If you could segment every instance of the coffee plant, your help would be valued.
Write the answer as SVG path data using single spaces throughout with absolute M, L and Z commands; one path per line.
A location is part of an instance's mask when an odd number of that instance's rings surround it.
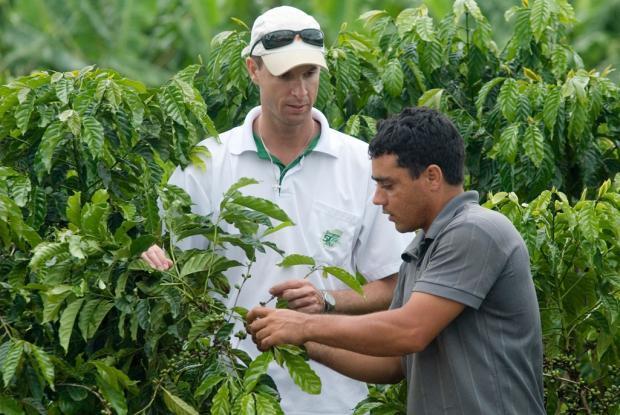
M 358 278 L 333 267 L 316 267 L 312 258 L 282 252 L 266 237 L 291 223 L 285 212 L 271 202 L 243 195 L 243 188 L 254 181 L 246 177 L 224 195 L 219 218 L 194 216 L 187 194 L 165 183 L 175 166 L 203 165 L 209 152 L 197 142 L 240 123 L 260 97 L 246 74 L 240 54 L 249 39 L 248 28 L 238 20 L 233 28 L 214 37 L 204 64 L 189 66 L 157 88 L 93 66 L 70 72 L 41 71 L 16 79 L 5 78 L 0 90 L 0 286 L 0 414 L 34 414 L 133 413 L 142 414 L 281 414 L 278 392 L 265 370 L 275 360 L 305 392 L 320 393 L 320 381 L 308 367 L 303 349 L 286 346 L 262 354 L 254 360 L 233 346 L 246 333 L 238 329 L 247 309 L 225 307 L 224 298 L 236 296 L 244 285 L 230 286 L 224 272 L 234 268 L 250 279 L 256 251 L 275 250 L 283 255 L 281 266 L 300 266 L 332 275 L 359 290 Z M 512 220 L 527 242 L 542 316 L 545 351 L 545 388 L 548 413 L 619 414 L 620 308 L 620 105 L 618 86 L 607 78 L 611 68 L 600 72 L 586 69 L 569 41 L 575 16 L 567 0 L 525 0 L 505 13 L 513 35 L 501 51 L 493 41 L 492 27 L 474 0 L 457 0 L 445 18 L 433 20 L 424 6 L 404 10 L 396 16 L 373 10 L 360 16 L 365 30 L 353 31 L 345 23 L 327 52 L 329 72 L 322 72 L 317 104 L 334 127 L 369 141 L 375 133 L 377 120 L 411 105 L 427 105 L 444 111 L 456 122 L 467 144 L 467 187 L 479 190 L 486 206 L 500 211 Z M 369 397 L 357 406 L 355 414 L 404 414 L 405 390 L 402 385 L 371 387 Z M 164 247 L 176 265 L 166 272 L 148 269 L 138 255 L 154 242 Z M 208 251 L 179 251 L 176 241 L 199 234 L 211 241 Z M 239 246 L 247 255 L 244 263 L 226 259 L 224 246 Z M 239 233 L 225 233 L 222 220 L 235 226 Z

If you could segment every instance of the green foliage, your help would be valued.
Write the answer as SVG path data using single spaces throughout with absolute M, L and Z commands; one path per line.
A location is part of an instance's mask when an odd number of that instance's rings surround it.
M 613 184 L 608 180 L 588 199 L 585 191 L 578 201 L 571 203 L 565 194 L 557 190 L 545 191 L 530 203 L 520 203 L 515 194 L 503 192 L 490 195 L 486 206 L 497 209 L 511 219 L 525 240 L 531 257 L 533 275 L 541 309 L 545 350 L 545 384 L 547 409 L 549 413 L 615 413 L 620 410 L 617 400 L 617 386 L 620 379 L 620 334 L 617 329 L 620 316 L 620 281 L 618 272 L 620 265 L 620 175 Z
M 578 197 L 584 187 L 597 186 L 620 169 L 619 134 L 619 88 L 607 78 L 609 71 L 587 71 L 569 43 L 568 31 L 575 20 L 573 9 L 563 0 L 538 0 L 511 8 L 505 15 L 514 29 L 504 49 L 500 50 L 493 40 L 493 29 L 474 1 L 456 1 L 451 12 L 440 20 L 431 19 L 425 6 L 402 10 L 395 18 L 385 11 L 375 10 L 364 13 L 359 20 L 365 24 L 363 30 L 353 31 L 345 24 L 327 53 L 329 72 L 322 73 L 317 105 L 326 115 L 332 126 L 369 141 L 376 131 L 376 120 L 397 112 L 406 106 L 425 105 L 442 110 L 455 121 L 466 141 L 468 182 L 472 187 L 486 191 L 512 190 L 524 199 L 531 199 L 552 186 L 562 189 L 571 197 Z M 247 32 L 243 29 L 221 34 L 209 58 L 209 65 L 200 88 L 218 127 L 226 127 L 239 123 L 246 112 L 259 101 L 255 91 L 242 70 L 222 70 L 239 62 L 237 52 L 246 44 Z
M 320 393 L 320 380 L 311 372 L 302 349 L 281 346 L 253 360 L 232 345 L 234 321 L 243 320 L 247 309 L 227 309 L 220 298 L 237 293 L 223 275 L 230 268 L 245 267 L 249 276 L 257 252 L 278 248 L 263 241 L 266 236 L 292 224 L 284 211 L 269 201 L 245 196 L 241 191 L 255 179 L 244 178 L 225 193 L 218 221 L 192 214 L 190 198 L 179 188 L 164 185 L 174 166 L 204 166 L 207 148 L 194 146 L 202 139 L 241 122 L 248 110 L 258 103 L 258 93 L 246 74 L 240 52 L 248 40 L 247 26 L 238 21 L 233 28 L 214 37 L 204 66 L 190 65 L 156 89 L 95 66 L 69 72 L 37 72 L 0 86 L 0 375 L 0 413 L 142 413 L 281 414 L 278 394 L 265 369 L 271 359 L 287 369 L 296 383 L 308 393 Z M 512 219 L 528 244 L 542 312 L 546 355 L 545 375 L 548 410 L 553 413 L 617 413 L 618 356 L 619 183 L 609 181 L 620 169 L 620 110 L 618 86 L 607 78 L 609 71 L 586 70 L 569 40 L 575 17 L 571 6 L 564 0 L 533 0 L 514 7 L 506 13 L 512 31 L 503 49 L 494 44 L 492 27 L 474 0 L 456 1 L 441 20 L 433 18 L 425 5 L 395 13 L 373 10 L 361 15 L 358 30 L 344 23 L 328 49 L 329 72 L 322 72 L 317 104 L 334 127 L 369 141 L 375 133 L 377 120 L 411 105 L 427 105 L 445 112 L 456 122 L 467 143 L 467 186 L 480 189 L 492 206 Z M 128 23 L 137 16 L 159 23 L 165 32 L 188 6 L 206 21 L 215 3 L 163 1 L 149 14 L 146 5 L 137 5 L 119 20 L 93 4 L 71 11 L 102 22 L 97 33 L 74 38 L 92 46 L 99 37 L 128 39 L 142 36 Z M 404 386 L 376 387 L 355 413 L 403 413 Z M 316 271 L 329 274 L 361 293 L 360 279 L 335 267 L 317 266 L 313 258 L 292 254 L 282 258 L 281 266 L 308 266 L 308 275 Z M 154 242 L 164 246 L 177 265 L 167 272 L 149 270 L 138 255 Z M 198 235 L 210 240 L 210 250 L 180 252 L 171 241 Z M 221 255 L 222 243 L 237 246 L 246 253 L 247 262 L 232 261 Z M 24 1 L 24 10 L 52 10 L 46 2 Z M 154 33 L 153 57 L 162 52 L 163 32 Z M 23 28 L 24 39 L 40 38 L 31 26 Z M 234 225 L 239 234 L 224 233 L 221 220 Z M 106 26 L 111 21 L 122 23 L 118 33 Z M 23 62 L 14 52 L 2 58 L 14 62 Z M 144 59 L 133 62 L 142 74 Z M 69 58 L 70 68 L 84 65 Z M 68 7 L 54 3 L 56 13 Z M 38 16 L 24 13 L 29 22 Z
M 279 248 L 261 238 L 293 223 L 284 211 L 270 201 L 242 195 L 242 188 L 257 181 L 245 177 L 225 193 L 218 222 L 191 213 L 191 199 L 180 188 L 164 185 L 175 164 L 186 165 L 198 155 L 209 156 L 194 146 L 202 137 L 216 133 L 205 103 L 193 82 L 200 68 L 192 65 L 155 90 L 110 71 L 91 68 L 67 73 L 37 73 L 0 87 L 2 135 L 0 139 L 0 263 L 0 371 L 3 387 L 0 404 L 3 413 L 29 413 L 32 406 L 56 413 L 78 414 L 101 410 L 105 413 L 181 413 L 281 413 L 278 394 L 265 370 L 273 355 L 269 352 L 254 360 L 233 346 L 233 331 L 234 321 L 243 321 L 246 311 L 239 308 L 227 309 L 221 298 L 234 293 L 222 273 L 231 268 L 244 266 L 248 276 L 257 251 Z M 285 348 L 279 355 L 296 382 L 307 392 L 318 393 L 321 383 L 296 348 Z M 165 273 L 150 269 L 138 257 L 154 241 L 164 245 L 176 266 Z M 172 241 L 198 235 L 212 242 L 207 251 L 180 251 Z M 247 254 L 247 263 L 230 260 L 219 253 L 224 243 L 241 247 Z M 239 233 L 230 235 L 221 228 L 224 221 L 234 224 Z M 160 233 L 164 223 L 168 233 Z
M 406 406 L 407 386 L 406 381 L 402 381 L 394 385 L 369 385 L 369 390 L 368 397 L 357 405 L 352 415 L 363 415 L 367 414 L 374 415 L 407 415 L 407 410 Z

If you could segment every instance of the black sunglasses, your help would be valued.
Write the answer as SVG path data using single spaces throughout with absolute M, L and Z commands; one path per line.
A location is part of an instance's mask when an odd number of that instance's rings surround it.
M 322 47 L 324 44 L 324 36 L 321 30 L 315 29 L 304 29 L 300 31 L 288 30 L 279 30 L 272 32 L 266 34 L 257 41 L 255 43 L 252 47 L 249 55 L 251 56 L 254 49 L 258 43 L 262 43 L 264 48 L 268 50 L 285 46 L 293 42 L 297 34 L 301 36 L 302 41 L 311 45 Z

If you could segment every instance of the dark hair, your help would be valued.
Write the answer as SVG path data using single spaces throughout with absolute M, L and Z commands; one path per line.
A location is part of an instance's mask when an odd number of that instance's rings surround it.
M 369 153 L 371 158 L 376 158 L 385 154 L 393 154 L 397 156 L 398 165 L 408 169 L 412 178 L 418 178 L 423 171 L 431 164 L 435 164 L 440 167 L 447 183 L 451 185 L 458 185 L 464 182 L 464 144 L 461 136 L 452 122 L 443 114 L 435 110 L 425 107 L 415 107 L 413 108 L 406 108 L 400 113 L 390 118 L 379 122 L 376 137 L 370 142 Z

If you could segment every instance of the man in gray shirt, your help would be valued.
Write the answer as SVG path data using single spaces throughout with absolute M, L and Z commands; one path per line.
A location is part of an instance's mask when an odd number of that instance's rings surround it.
M 304 344 L 311 358 L 353 378 L 374 383 L 392 383 L 406 377 L 408 384 L 408 414 L 544 414 L 542 371 L 542 343 L 539 311 L 525 244 L 513 225 L 502 215 L 479 206 L 477 193 L 463 191 L 464 147 L 462 138 L 452 123 L 442 114 L 427 108 L 411 108 L 381 123 L 369 149 L 372 160 L 372 175 L 377 184 L 373 202 L 381 206 L 400 232 L 419 231 L 404 253 L 397 286 L 390 310 L 362 316 L 312 315 L 291 311 L 257 307 L 248 314 L 249 329 L 259 349 L 264 350 L 278 344 Z

